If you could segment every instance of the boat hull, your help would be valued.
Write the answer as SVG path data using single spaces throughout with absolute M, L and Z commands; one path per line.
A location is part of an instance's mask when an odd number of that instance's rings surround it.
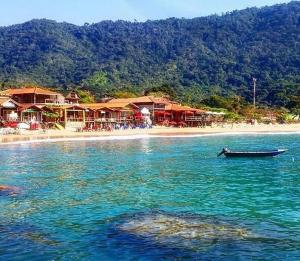
M 285 152 L 287 150 L 277 150 L 275 151 L 256 152 L 226 152 L 223 154 L 227 157 L 272 157 L 276 156 Z

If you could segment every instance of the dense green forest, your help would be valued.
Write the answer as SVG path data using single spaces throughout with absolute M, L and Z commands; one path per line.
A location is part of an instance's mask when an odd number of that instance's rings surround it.
M 212 97 L 233 97 L 237 95 L 245 102 L 252 101 L 252 77 L 257 78 L 257 99 L 260 104 L 291 108 L 299 108 L 300 84 L 300 1 L 263 8 L 252 8 L 219 15 L 189 19 L 170 18 L 170 19 L 144 22 L 108 21 L 80 26 L 48 20 L 33 20 L 22 24 L 6 27 L 0 27 L 0 81 L 3 87 L 32 83 L 64 90 L 77 87 L 89 90 L 98 97 L 111 95 L 122 92 L 129 93 L 140 93 L 168 85 L 172 90 L 172 96 L 179 101 L 195 104 L 205 101 L 209 103 Z

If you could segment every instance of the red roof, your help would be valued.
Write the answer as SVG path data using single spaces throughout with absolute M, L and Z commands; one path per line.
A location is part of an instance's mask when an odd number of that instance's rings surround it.
M 23 111 L 29 109 L 36 109 L 40 111 L 42 111 L 45 106 L 38 105 L 32 104 L 21 104 L 21 111 Z
M 96 110 L 108 108 L 106 109 L 122 109 L 126 107 L 137 108 L 138 108 L 137 106 L 131 103 L 125 102 L 111 102 L 107 103 L 101 103 L 83 104 L 79 104 L 85 108 L 90 109 Z
M 4 104 L 6 102 L 12 100 L 8 97 L 0 97 L 0 105 Z
M 0 106 L 4 104 L 6 102 L 11 102 L 18 106 L 19 106 L 21 105 L 12 99 L 8 97 L 3 97 L 5 96 L 1 97 L 0 98 Z
M 169 104 L 166 106 L 166 110 L 169 111 L 185 112 L 188 113 L 201 113 L 205 112 L 204 110 L 193 108 L 188 106 L 184 106 L 177 104 Z
M 107 102 L 110 103 L 126 103 L 124 102 L 137 104 L 142 103 L 157 103 L 168 104 L 172 102 L 165 98 L 156 97 L 152 96 L 141 96 L 143 97 L 127 98 L 121 98 L 113 99 Z
M 113 99 L 107 102 L 110 103 L 153 103 L 153 102 L 150 98 L 149 96 L 142 96 L 144 97 L 128 98 L 119 98 Z
M 196 109 L 194 109 L 188 106 L 184 106 L 177 104 L 169 104 L 166 106 L 166 110 L 169 111 L 196 111 Z
M 39 87 L 25 87 L 27 88 L 22 88 L 8 89 L 1 92 L 0 93 L 2 95 L 10 95 L 10 96 L 14 95 L 31 94 L 48 95 L 63 95 L 57 92 L 52 91 L 48 89 L 46 89 Z

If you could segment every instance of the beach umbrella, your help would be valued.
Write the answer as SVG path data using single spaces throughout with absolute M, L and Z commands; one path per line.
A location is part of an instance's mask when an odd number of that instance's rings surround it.
M 148 109 L 144 107 L 141 111 L 142 114 L 145 115 L 149 115 L 150 113 L 149 109 Z
M 13 121 L 16 121 L 18 118 L 18 114 L 16 112 L 12 111 L 9 115 L 9 119 Z

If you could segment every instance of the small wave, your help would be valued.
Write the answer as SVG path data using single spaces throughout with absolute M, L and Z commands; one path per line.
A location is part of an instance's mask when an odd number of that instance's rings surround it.
M 57 138 L 37 139 L 28 140 L 20 141 L 16 141 L 0 143 L 2 145 L 16 145 L 23 144 L 42 143 L 51 143 L 62 142 L 81 141 L 98 141 L 117 140 L 133 140 L 146 138 L 150 137 L 149 135 L 145 134 L 143 135 L 134 135 L 114 136 L 104 136 L 94 137 L 96 136 L 90 137 L 73 137 Z

